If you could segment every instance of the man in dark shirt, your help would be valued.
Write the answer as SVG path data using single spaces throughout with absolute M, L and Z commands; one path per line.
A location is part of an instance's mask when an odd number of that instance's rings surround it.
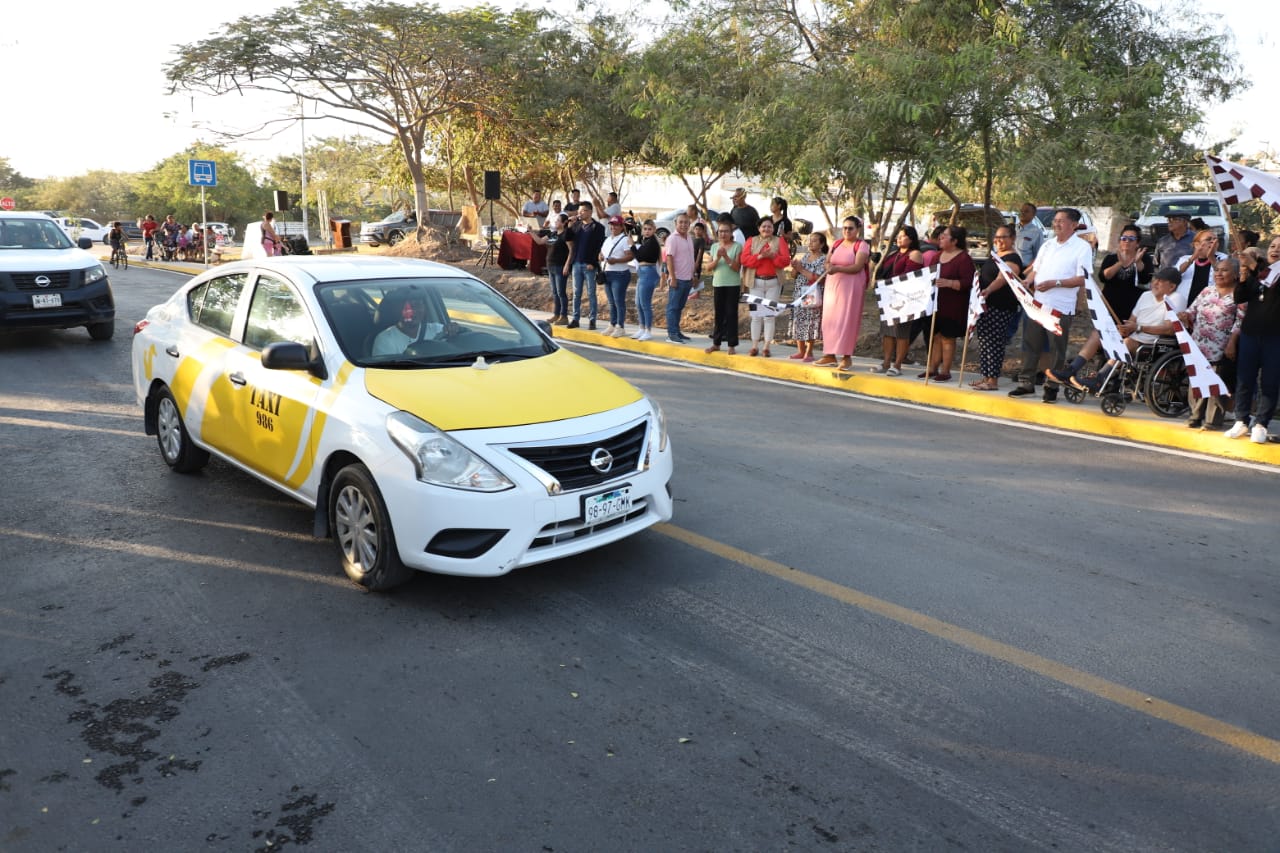
M 566 328 L 579 328 L 581 312 L 581 298 L 585 287 L 588 295 L 589 315 L 589 330 L 596 330 L 597 300 L 596 270 L 600 251 L 605 239 L 605 227 L 593 218 L 593 204 L 588 201 L 581 201 L 576 209 L 578 220 L 577 227 L 566 232 L 565 239 L 570 242 L 570 254 L 574 277 L 573 316 Z
M 1190 230 L 1190 218 L 1188 214 L 1175 212 L 1167 215 L 1169 231 L 1156 242 L 1155 268 L 1160 269 L 1173 266 L 1181 258 L 1192 254 L 1194 236 Z
M 740 230 L 747 240 L 759 234 L 758 226 L 760 221 L 760 217 L 757 210 L 746 202 L 746 189 L 740 187 L 733 193 L 732 200 L 733 207 L 730 214 L 736 227 Z
M 572 220 L 582 202 L 580 200 L 581 192 L 577 189 L 570 190 L 570 198 L 563 208 L 563 212 L 570 214 Z

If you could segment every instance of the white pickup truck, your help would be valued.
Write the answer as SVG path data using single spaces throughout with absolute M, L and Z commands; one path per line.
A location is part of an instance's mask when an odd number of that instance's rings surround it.
M 1198 219 L 1218 234 L 1220 247 L 1229 246 L 1227 214 L 1218 195 L 1214 193 L 1189 193 L 1154 193 L 1148 196 L 1140 213 L 1133 216 L 1143 232 L 1143 245 L 1152 246 L 1168 232 L 1168 214 L 1173 213 L 1186 214 L 1193 221 Z

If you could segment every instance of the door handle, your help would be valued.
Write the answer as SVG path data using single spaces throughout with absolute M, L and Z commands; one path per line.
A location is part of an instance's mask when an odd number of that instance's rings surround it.
M 175 358 L 179 357 L 179 351 L 175 345 L 171 345 L 165 348 L 165 352 L 170 356 Z
M 228 378 L 231 383 L 238 386 L 244 386 L 247 382 L 243 374 L 239 372 L 236 372 L 229 375 Z

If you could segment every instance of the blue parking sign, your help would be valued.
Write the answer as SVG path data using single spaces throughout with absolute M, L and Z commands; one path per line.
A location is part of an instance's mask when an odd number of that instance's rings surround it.
M 215 161 L 191 159 L 189 163 L 189 184 L 193 186 L 204 186 L 213 187 L 217 185 L 216 166 Z

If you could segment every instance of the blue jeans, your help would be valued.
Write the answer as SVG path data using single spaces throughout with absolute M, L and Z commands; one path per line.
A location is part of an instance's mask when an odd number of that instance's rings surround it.
M 631 275 L 630 270 L 622 271 L 605 271 L 606 291 L 609 304 L 610 326 L 625 326 L 626 310 L 626 292 L 630 283 Z
M 1277 397 L 1280 392 L 1280 335 L 1251 335 L 1242 333 L 1238 340 L 1237 363 L 1237 384 L 1234 397 L 1235 417 L 1238 422 L 1247 423 L 1255 395 L 1259 389 L 1259 371 L 1261 371 L 1260 391 L 1257 395 L 1257 409 L 1252 424 L 1268 427 L 1277 405 Z
M 562 317 L 567 317 L 568 309 L 567 282 L 563 269 L 548 267 L 548 273 L 553 299 L 555 316 Z
M 573 267 L 574 286 L 573 297 L 573 320 L 578 321 L 581 316 L 581 302 L 584 284 L 588 295 L 589 313 L 589 319 L 593 324 L 596 320 L 598 307 L 594 265 L 590 266 L 584 262 L 574 262 Z
M 669 289 L 666 313 L 666 325 L 668 338 L 678 339 L 682 337 L 679 326 L 681 316 L 691 293 L 692 285 L 692 280 L 688 279 L 684 280 L 677 279 Z
M 651 329 L 653 325 L 653 316 L 652 297 L 659 280 L 658 268 L 653 265 L 646 266 L 642 265 L 638 268 L 637 280 L 636 303 L 639 327 L 646 329 Z

